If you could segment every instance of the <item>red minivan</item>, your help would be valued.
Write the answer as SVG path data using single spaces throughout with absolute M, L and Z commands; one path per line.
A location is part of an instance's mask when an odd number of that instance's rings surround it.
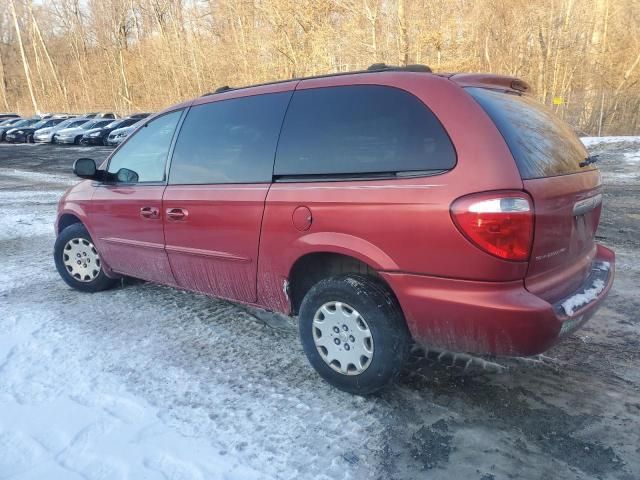
M 60 201 L 56 225 L 55 262 L 62 279 L 78 290 L 93 292 L 112 287 L 119 276 L 129 276 L 257 306 L 298 317 L 300 337 L 308 360 L 324 379 L 340 389 L 359 394 L 373 393 L 389 382 L 401 369 L 411 341 L 455 352 L 520 356 L 541 353 L 592 317 L 610 289 L 614 278 L 614 252 L 594 242 L 602 205 L 602 181 L 597 167 L 573 131 L 529 95 L 527 83 L 510 77 L 474 74 L 434 74 L 425 66 L 395 67 L 377 65 L 366 71 L 292 80 L 236 89 L 227 88 L 172 107 L 146 120 L 98 169 L 93 159 L 77 159 L 73 171 L 85 180 L 67 191 Z

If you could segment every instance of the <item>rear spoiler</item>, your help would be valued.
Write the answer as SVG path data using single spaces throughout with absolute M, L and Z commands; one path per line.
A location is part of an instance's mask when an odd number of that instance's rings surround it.
M 457 83 L 461 86 L 469 86 L 491 88 L 527 94 L 531 93 L 531 86 L 526 82 L 518 78 L 504 75 L 466 73 L 450 75 L 449 79 Z

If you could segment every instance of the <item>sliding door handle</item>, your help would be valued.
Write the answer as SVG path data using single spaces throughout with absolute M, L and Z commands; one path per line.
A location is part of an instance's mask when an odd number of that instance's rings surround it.
M 180 208 L 170 208 L 166 210 L 166 215 L 168 219 L 173 220 L 181 220 L 185 219 L 188 215 L 188 211 L 186 209 Z
M 140 209 L 140 216 L 144 218 L 154 219 L 155 218 L 159 218 L 159 209 L 154 207 L 144 207 Z

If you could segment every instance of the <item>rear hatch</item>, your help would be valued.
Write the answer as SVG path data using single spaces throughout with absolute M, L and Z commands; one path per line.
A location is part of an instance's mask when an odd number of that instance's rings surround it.
M 551 111 L 529 96 L 516 93 L 474 87 L 466 89 L 491 118 L 504 138 L 515 160 L 523 182 L 524 190 L 530 194 L 534 203 L 535 221 L 533 245 L 525 283 L 527 289 L 552 303 L 578 288 L 589 274 L 596 249 L 594 239 L 600 215 L 602 198 L 600 173 L 584 146 L 571 128 Z

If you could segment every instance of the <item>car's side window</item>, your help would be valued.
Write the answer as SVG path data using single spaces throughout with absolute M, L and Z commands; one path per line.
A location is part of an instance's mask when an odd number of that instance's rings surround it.
M 169 184 L 261 183 L 271 182 L 275 151 L 282 122 L 292 92 L 279 92 L 217 101 L 192 107 L 183 122 L 172 156 L 169 178 Z
M 455 150 L 443 126 L 427 106 L 415 96 L 401 89 L 375 85 L 355 85 L 296 90 L 291 100 L 282 129 L 275 163 L 274 174 L 279 177 L 309 175 L 323 176 L 344 175 L 391 174 L 403 172 L 445 171 L 454 167 L 456 163 Z
M 136 173 L 138 182 L 161 182 L 165 180 L 165 166 L 173 135 L 183 110 L 177 110 L 161 116 L 152 120 L 139 129 L 110 159 L 107 171 L 111 174 L 117 175 L 122 168 Z M 131 174 L 126 177 L 131 179 Z

